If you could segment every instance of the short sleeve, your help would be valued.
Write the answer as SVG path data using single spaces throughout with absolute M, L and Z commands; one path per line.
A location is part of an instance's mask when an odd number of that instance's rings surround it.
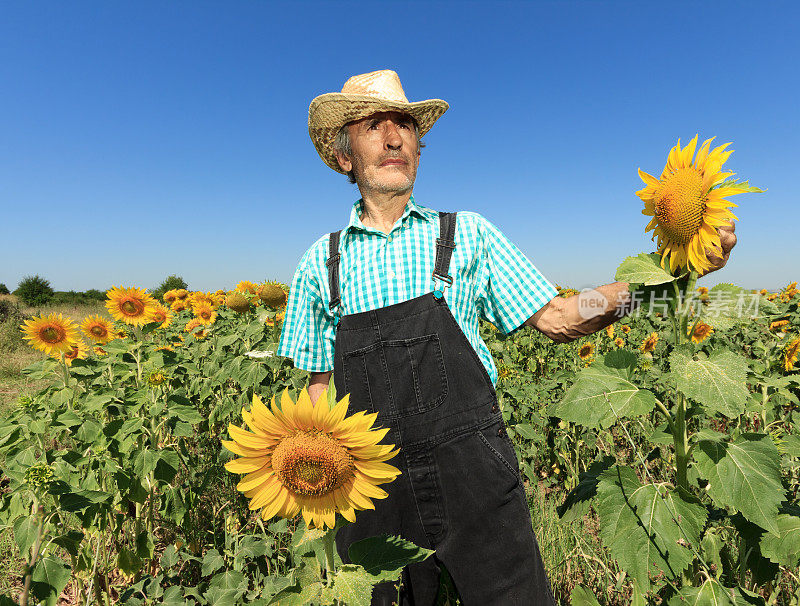
M 558 289 L 542 275 L 529 258 L 494 225 L 480 215 L 478 227 L 480 260 L 476 298 L 476 304 L 484 318 L 506 334 L 510 334 L 522 326 L 530 317 L 558 295 Z
M 313 273 L 313 247 L 305 254 L 299 263 L 291 284 L 280 340 L 276 355 L 293 358 L 295 367 L 312 372 L 325 372 L 333 370 L 335 334 L 331 316 L 326 312 L 318 282 Z

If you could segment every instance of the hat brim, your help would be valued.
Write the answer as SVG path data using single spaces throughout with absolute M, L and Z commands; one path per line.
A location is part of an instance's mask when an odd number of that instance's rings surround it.
M 417 121 L 421 137 L 429 131 L 433 125 L 449 108 L 449 104 L 441 99 L 431 99 L 415 102 L 404 102 L 381 99 L 366 95 L 358 95 L 339 93 L 326 93 L 315 98 L 310 104 L 308 122 L 309 134 L 322 160 L 331 168 L 337 172 L 345 174 L 339 165 L 333 149 L 334 140 L 341 127 L 348 123 L 382 111 L 399 111 L 409 114 Z

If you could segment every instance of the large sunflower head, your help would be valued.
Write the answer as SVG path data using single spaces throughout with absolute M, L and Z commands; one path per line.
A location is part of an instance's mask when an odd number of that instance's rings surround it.
M 287 294 L 280 283 L 273 281 L 268 281 L 259 288 L 258 293 L 261 301 L 266 305 L 273 308 L 281 308 L 286 306 L 287 300 Z
M 689 327 L 689 335 L 691 336 L 691 340 L 696 343 L 699 343 L 705 340 L 713 331 L 713 327 L 708 324 L 698 320 L 695 327 L 693 333 L 691 327 Z
M 167 291 L 163 295 L 163 301 L 167 304 L 171 304 L 177 300 L 177 289 L 172 289 Z
M 645 339 L 639 349 L 644 353 L 648 353 L 653 352 L 658 341 L 659 337 L 658 333 L 652 332 L 650 336 Z
M 385 498 L 389 495 L 377 485 L 393 481 L 402 472 L 385 462 L 400 451 L 393 446 L 378 444 L 390 429 L 371 429 L 378 413 L 367 414 L 362 410 L 346 418 L 349 399 L 349 393 L 330 408 L 326 390 L 313 405 L 305 387 L 294 402 L 285 389 L 278 408 L 273 396 L 271 410 L 254 394 L 251 410 L 242 410 L 243 419 L 252 432 L 229 424 L 229 432 L 233 440 L 221 442 L 227 449 L 241 457 L 225 464 L 229 472 L 246 474 L 236 487 L 250 499 L 250 510 L 262 509 L 261 517 L 265 520 L 277 515 L 290 518 L 301 512 L 308 526 L 317 528 L 334 527 L 337 512 L 350 522 L 355 522 L 355 510 L 375 509 L 371 499 Z
M 704 142 L 693 160 L 698 138 L 697 134 L 683 150 L 679 143 L 670 151 L 666 165 L 659 179 L 639 169 L 639 175 L 647 186 L 636 193 L 644 203 L 642 214 L 653 216 L 645 231 L 654 230 L 653 239 L 658 235 L 658 251 L 662 254 L 661 263 L 663 268 L 665 259 L 669 255 L 670 272 L 674 273 L 677 268 L 688 267 L 702 274 L 713 267 L 705 255 L 710 251 L 721 257 L 722 253 L 720 238 L 716 228 L 732 225 L 731 219 L 739 219 L 728 209 L 737 205 L 727 201 L 724 197 L 759 190 L 746 183 L 725 181 L 735 173 L 719 170 L 734 150 L 724 151 L 730 142 L 710 150 L 711 138 Z
M 800 352 L 800 336 L 789 343 L 784 354 L 784 368 L 787 373 L 792 370 Z
M 143 289 L 134 287 L 129 288 L 113 287 L 107 294 L 106 306 L 112 317 L 127 324 L 139 326 L 152 322 L 152 315 L 157 303 L 155 299 Z
M 21 326 L 24 339 L 28 340 L 30 345 L 34 348 L 52 356 L 56 356 L 70 351 L 72 347 L 79 339 L 78 329 L 70 318 L 64 318 L 62 314 L 51 313 L 47 316 L 39 316 L 25 321 Z
M 71 366 L 72 362 L 77 359 L 85 359 L 89 353 L 89 349 L 84 340 L 79 338 L 72 346 L 72 348 L 64 354 L 64 360 L 67 365 Z
M 210 303 L 204 301 L 204 302 L 196 304 L 193 308 L 193 311 L 195 318 L 200 320 L 204 324 L 209 325 L 214 323 L 217 317 L 217 314 Z
M 578 352 L 579 357 L 583 360 L 589 359 L 593 354 L 595 350 L 594 343 L 588 342 L 581 346 Z
M 81 324 L 81 328 L 84 334 L 95 343 L 102 344 L 106 343 L 114 339 L 113 328 L 113 324 L 109 321 L 97 315 L 93 315 L 85 318 Z
M 152 315 L 152 321 L 159 323 L 159 328 L 165 328 L 171 324 L 173 316 L 172 310 L 160 304 L 157 304 L 154 309 Z

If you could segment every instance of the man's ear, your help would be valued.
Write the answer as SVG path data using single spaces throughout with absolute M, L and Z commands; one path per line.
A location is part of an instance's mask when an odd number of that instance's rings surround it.
M 352 171 L 352 163 L 348 156 L 338 150 L 334 150 L 337 160 L 340 166 L 345 173 Z

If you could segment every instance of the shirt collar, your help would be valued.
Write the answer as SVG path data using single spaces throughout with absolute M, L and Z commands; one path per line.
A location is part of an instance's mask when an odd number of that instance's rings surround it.
M 416 203 L 412 193 L 400 219 L 402 223 L 412 213 L 421 218 L 427 221 L 432 221 L 439 215 L 434 211 Z M 359 199 L 353 205 L 350 216 L 350 220 L 347 227 L 345 228 L 345 232 L 357 229 L 365 230 L 369 229 L 362 222 L 360 218 L 363 206 L 363 199 Z

